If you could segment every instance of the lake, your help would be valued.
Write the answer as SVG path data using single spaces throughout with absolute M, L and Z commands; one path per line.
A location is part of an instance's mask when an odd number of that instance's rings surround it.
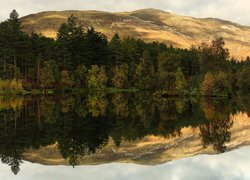
M 59 94 L 61 95 L 14 97 L 8 98 L 0 97 L 0 156 L 2 164 L 0 166 L 0 179 L 81 179 L 85 178 L 92 179 L 204 179 L 250 179 L 250 174 L 246 169 L 250 164 L 250 106 L 250 97 L 236 96 L 230 99 L 216 98 L 155 98 L 150 92 L 124 93 L 106 93 L 98 91 L 96 92 L 75 95 Z

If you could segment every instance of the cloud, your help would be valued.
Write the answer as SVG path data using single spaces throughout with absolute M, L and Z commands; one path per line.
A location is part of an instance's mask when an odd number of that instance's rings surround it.
M 80 179 L 109 180 L 128 180 L 126 179 L 135 180 L 156 180 L 173 179 L 177 180 L 182 179 L 191 180 L 196 179 L 211 180 L 209 179 L 218 180 L 250 179 L 250 173 L 249 169 L 250 165 L 250 146 L 222 154 L 212 155 L 201 155 L 189 158 L 183 159 L 160 165 L 154 166 L 147 166 L 125 163 L 115 163 L 100 165 L 77 166 L 75 169 L 69 166 L 47 166 L 26 162 L 22 164 L 20 173 L 16 176 L 11 173 L 10 169 L 11 168 L 4 164 L 0 165 L 0 179 L 11 180 L 34 180 L 32 179 L 41 180 L 50 180 L 58 179 L 63 180 L 72 179 L 76 180 Z
M 42 11 L 55 10 L 89 10 L 89 9 L 115 12 L 122 11 L 129 11 L 138 9 L 149 8 L 155 8 L 164 10 L 180 14 L 198 17 L 212 17 L 224 19 L 233 21 L 247 25 L 250 25 L 250 18 L 249 14 L 250 0 L 238 0 L 237 2 L 234 0 L 211 0 L 207 1 L 203 0 L 150 0 L 86 0 L 1 0 L 0 5 L 0 20 L 3 20 L 7 18 L 9 13 L 12 9 L 16 9 L 22 16 Z

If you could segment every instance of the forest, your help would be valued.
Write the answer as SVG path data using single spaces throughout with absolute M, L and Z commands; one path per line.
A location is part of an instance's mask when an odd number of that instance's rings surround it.
M 48 93 L 56 91 L 65 92 L 73 92 L 83 90 L 110 90 L 117 91 L 121 90 L 134 91 L 141 90 L 154 91 L 156 96 L 227 96 L 229 97 L 239 92 L 248 93 L 250 88 L 250 58 L 248 57 L 243 61 L 238 60 L 234 57 L 230 57 L 229 51 L 225 47 L 225 41 L 221 38 L 217 38 L 210 42 L 205 42 L 197 46 L 193 46 L 189 49 L 183 49 L 177 48 L 171 45 L 158 42 L 144 42 L 143 40 L 132 37 L 122 39 L 116 32 L 110 42 L 105 35 L 97 31 L 92 27 L 83 27 L 77 18 L 72 14 L 67 21 L 59 28 L 56 39 L 48 38 L 40 34 L 29 34 L 23 31 L 19 15 L 14 9 L 10 14 L 9 19 L 0 23 L 0 94 L 5 94 Z

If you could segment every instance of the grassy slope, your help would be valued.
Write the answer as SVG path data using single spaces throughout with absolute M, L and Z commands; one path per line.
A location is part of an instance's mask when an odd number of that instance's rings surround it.
M 79 18 L 85 27 L 92 26 L 96 28 L 96 30 L 103 32 L 110 39 L 114 33 L 117 32 L 123 37 L 131 36 L 149 41 L 159 41 L 174 45 L 183 48 L 189 48 L 192 44 L 196 45 L 204 41 L 209 41 L 217 37 L 222 37 L 224 38 L 232 56 L 235 56 L 239 58 L 245 57 L 250 55 L 250 27 L 241 25 L 231 22 L 218 19 L 209 18 L 201 19 L 178 15 L 154 9 L 146 9 L 142 10 L 129 12 L 115 13 L 96 11 L 57 11 L 43 12 L 26 16 L 22 18 L 24 29 L 29 33 L 33 32 L 41 33 L 46 36 L 56 38 L 56 33 L 60 25 L 67 20 L 67 17 L 73 14 Z

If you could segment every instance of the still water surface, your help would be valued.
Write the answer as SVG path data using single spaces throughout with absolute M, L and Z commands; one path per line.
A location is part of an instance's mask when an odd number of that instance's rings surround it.
M 0 179 L 71 179 L 81 179 L 86 176 L 90 179 L 154 179 L 165 179 L 169 178 L 176 179 L 191 179 L 195 178 L 202 179 L 249 179 L 249 173 L 244 169 L 250 166 L 250 148 L 246 146 L 250 144 L 250 98 L 244 97 L 237 97 L 230 99 L 174 98 L 156 99 L 149 93 L 124 93 L 106 94 L 101 92 L 78 95 L 62 95 L 42 97 L 28 97 L 0 98 L 0 157 L 2 163 L 0 167 Z

